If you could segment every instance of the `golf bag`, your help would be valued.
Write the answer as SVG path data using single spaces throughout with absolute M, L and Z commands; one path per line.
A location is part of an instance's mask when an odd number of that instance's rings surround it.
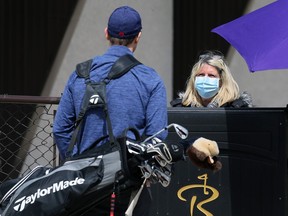
M 118 146 L 112 148 L 101 146 L 101 148 L 94 151 L 90 151 L 67 161 L 62 165 L 55 168 L 49 168 L 40 166 L 36 167 L 28 174 L 16 182 L 15 181 L 3 183 L 0 188 L 2 192 L 6 191 L 1 201 L 1 216 L 14 216 L 18 215 L 25 216 L 43 216 L 52 216 L 57 215 L 65 216 L 80 215 L 96 204 L 109 196 L 113 193 L 117 193 L 126 190 L 132 190 L 139 187 L 142 183 L 141 172 L 137 167 L 140 163 L 137 159 L 128 154 L 125 144 L 126 137 L 117 138 Z M 7 188 L 13 184 L 15 183 L 8 192 Z
M 133 191 L 140 188 L 143 182 L 147 180 L 151 183 L 160 183 L 166 188 L 169 184 L 171 179 L 173 163 L 184 158 L 183 146 L 178 144 L 168 145 L 155 137 L 155 136 L 173 125 L 181 138 L 185 139 L 188 133 L 180 125 L 174 124 L 169 125 L 152 136 L 147 138 L 142 142 L 138 131 L 133 128 L 128 128 L 124 130 L 121 136 L 116 138 L 113 134 L 106 101 L 106 84 L 112 79 L 119 77 L 140 63 L 131 56 L 123 56 L 113 65 L 108 77 L 99 83 L 91 83 L 89 79 L 89 75 L 83 76 L 86 80 L 86 92 L 84 96 L 80 113 L 76 121 L 76 125 L 67 152 L 67 160 L 61 165 L 55 168 L 37 167 L 28 174 L 22 178 L 8 181 L 0 185 L 0 216 L 78 216 L 88 211 L 102 201 L 114 195 L 120 195 L 119 199 L 121 200 L 121 192 Z M 81 128 L 82 120 L 85 115 L 87 109 L 94 106 L 98 107 L 102 107 L 106 115 L 108 135 L 97 140 L 93 146 L 80 154 L 72 155 L 73 148 L 77 140 L 77 135 Z M 81 76 L 90 70 L 91 60 L 77 66 L 77 72 Z M 98 103 L 92 105 L 90 100 L 93 95 L 98 95 Z M 113 205 L 113 200 L 111 200 L 111 212 L 117 212 Z M 108 138 L 107 142 L 99 146 L 96 144 Z M 127 133 L 134 135 L 134 139 L 128 138 Z M 128 206 L 128 201 L 126 206 L 122 207 L 126 209 Z

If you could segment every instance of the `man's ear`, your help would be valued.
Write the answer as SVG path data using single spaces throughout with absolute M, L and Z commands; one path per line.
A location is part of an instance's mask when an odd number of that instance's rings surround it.
M 108 28 L 107 27 L 104 29 L 105 37 L 107 40 L 110 40 L 110 37 L 108 33 Z
M 135 43 L 139 43 L 138 42 L 140 39 L 142 32 L 140 31 L 135 39 Z

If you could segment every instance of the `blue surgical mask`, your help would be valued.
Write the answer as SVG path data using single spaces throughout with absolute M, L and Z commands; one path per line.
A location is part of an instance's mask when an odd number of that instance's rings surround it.
M 207 99 L 211 98 L 216 95 L 219 90 L 219 78 L 213 78 L 206 76 L 198 76 L 200 77 L 196 77 L 195 82 L 195 87 L 199 95 L 203 98 Z

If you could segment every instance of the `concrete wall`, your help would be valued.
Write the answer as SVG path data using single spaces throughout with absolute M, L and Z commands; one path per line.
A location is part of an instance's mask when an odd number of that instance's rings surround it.
M 173 9 L 172 0 L 145 0 L 145 4 L 140 0 L 81 0 L 78 4 L 68 28 L 49 77 L 42 93 L 42 95 L 55 97 L 60 96 L 63 91 L 64 87 L 69 76 L 74 69 L 76 64 L 84 60 L 86 60 L 96 55 L 101 55 L 108 47 L 109 43 L 105 38 L 104 31 L 109 17 L 113 10 L 119 6 L 128 5 L 136 9 L 140 14 L 142 18 L 142 24 L 143 28 L 141 40 L 136 50 L 135 55 L 141 62 L 156 69 L 164 81 L 167 89 L 168 103 L 172 97 L 172 56 L 173 50 L 172 39 L 173 15 L 172 17 Z
M 168 103 L 172 98 L 172 79 L 173 61 L 172 57 L 173 51 L 173 0 L 145 0 L 145 4 L 142 0 L 80 0 L 67 31 L 47 82 L 42 95 L 55 97 L 60 96 L 68 77 L 74 68 L 76 64 L 95 55 L 101 55 L 108 47 L 108 43 L 105 39 L 104 34 L 104 29 L 107 24 L 108 17 L 115 8 L 121 5 L 130 5 L 139 11 L 142 17 L 143 23 L 143 34 L 135 55 L 140 61 L 156 69 L 164 81 L 167 89 Z M 239 85 L 241 92 L 245 90 L 251 93 L 256 107 L 284 107 L 288 102 L 288 70 L 265 71 L 250 73 L 244 60 L 232 46 L 227 57 L 232 73 Z M 273 0 L 251 0 L 246 12 L 248 13 L 275 1 Z

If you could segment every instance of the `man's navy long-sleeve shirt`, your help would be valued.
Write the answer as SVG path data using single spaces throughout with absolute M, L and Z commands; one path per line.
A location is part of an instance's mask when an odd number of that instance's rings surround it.
M 149 136 L 167 126 L 167 114 L 166 91 L 164 84 L 162 80 L 155 70 L 142 64 L 140 64 L 131 69 L 128 73 L 117 79 L 110 81 L 107 87 L 107 97 L 108 109 L 112 125 L 114 135 L 119 136 L 126 128 L 131 127 L 135 128 L 143 135 Z M 66 85 L 57 110 L 53 126 L 53 133 L 55 141 L 60 152 L 61 159 L 63 159 L 67 150 L 73 131 L 75 121 L 81 109 L 81 103 L 86 89 L 85 79 L 78 77 L 75 70 L 71 75 Z M 99 138 L 107 134 L 106 120 L 102 112 L 94 109 L 89 109 L 83 121 L 81 140 L 73 151 L 80 153 L 91 146 Z M 90 76 L 91 80 L 97 82 L 104 79 L 107 75 L 114 62 L 121 56 L 128 54 L 134 55 L 127 47 L 115 45 L 110 47 L 104 55 L 95 57 L 94 56 L 90 72 Z M 157 136 L 161 139 L 165 139 L 167 135 L 167 130 Z

